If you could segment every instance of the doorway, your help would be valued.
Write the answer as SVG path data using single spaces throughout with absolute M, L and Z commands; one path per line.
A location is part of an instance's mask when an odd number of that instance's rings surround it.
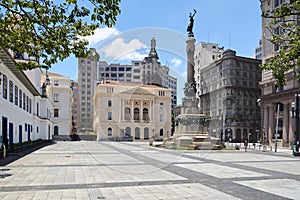
M 7 134 L 8 126 L 8 119 L 6 117 L 2 117 L 2 134 L 3 142 L 2 140 L 3 146 L 4 144 L 7 150 L 8 146 L 8 140 L 7 138 L 8 134 L 7 136 L 8 132 Z

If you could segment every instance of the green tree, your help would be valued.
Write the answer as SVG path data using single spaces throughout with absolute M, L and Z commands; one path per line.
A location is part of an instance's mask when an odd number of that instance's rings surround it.
M 300 54 L 300 30 L 299 26 L 300 4 L 300 0 L 290 0 L 290 2 L 287 1 L 283 3 L 277 8 L 273 10 L 268 10 L 262 13 L 262 17 L 271 19 L 271 21 L 266 27 L 273 35 L 268 39 L 273 43 L 279 47 L 278 53 L 267 62 L 261 65 L 261 68 L 265 70 L 272 70 L 273 77 L 278 80 L 279 85 L 285 85 L 285 72 L 291 69 L 294 69 L 296 74 L 299 76 L 299 72 L 300 60 L 299 58 Z
M 101 25 L 110 27 L 114 25 L 116 21 L 116 17 L 120 12 L 119 4 L 121 0 L 88 0 L 84 1 L 70 0 L 52 1 L 54 0 L 0 0 L 0 46 L 18 53 L 26 52 L 39 62 L 18 63 L 17 66 L 21 69 L 30 69 L 40 67 L 45 68 L 49 68 L 56 63 L 63 60 L 73 54 L 77 57 L 84 57 L 88 56 L 89 52 L 87 48 L 88 42 L 82 37 L 93 34 L 94 30 L 100 27 Z

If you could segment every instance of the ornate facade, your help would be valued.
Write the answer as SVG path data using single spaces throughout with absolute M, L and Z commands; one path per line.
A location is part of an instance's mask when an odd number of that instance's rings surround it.
M 147 140 L 150 138 L 160 139 L 167 138 L 171 133 L 171 90 L 152 85 L 144 85 L 128 83 L 124 83 L 121 85 L 116 82 L 111 81 L 108 81 L 98 84 L 95 94 L 94 101 L 94 129 L 97 133 L 98 140 L 105 138 L 112 138 L 133 137 L 134 140 Z
M 262 128 L 266 142 L 270 144 L 274 144 L 275 140 L 276 128 L 276 124 L 278 125 L 278 129 L 277 140 L 279 146 L 291 146 L 293 141 L 294 120 L 292 117 L 292 105 L 294 98 L 295 93 L 300 93 L 300 86 L 299 82 L 296 77 L 293 70 L 291 70 L 286 73 L 286 82 L 284 86 L 278 86 L 276 81 L 272 75 L 272 71 L 263 71 L 262 76 L 262 80 L 260 83 L 262 90 L 261 104 L 263 116 Z M 268 39 L 273 33 L 266 27 L 272 19 L 262 18 L 262 35 L 264 36 L 262 39 L 262 62 L 265 63 L 272 57 L 276 56 L 279 50 L 279 46 L 271 43 Z M 266 1 L 261 0 L 261 7 L 262 11 L 271 10 L 278 8 L 283 1 L 274 0 Z M 274 33 L 275 33 L 280 29 L 279 25 L 274 27 Z M 282 33 L 281 31 L 278 32 Z
M 261 94 L 258 84 L 261 79 L 261 71 L 259 67 L 260 60 L 236 56 L 236 52 L 231 50 L 227 50 L 223 52 L 222 57 L 216 61 L 200 70 L 200 84 L 198 92 L 198 96 L 200 100 L 200 110 L 206 117 L 210 135 L 226 141 L 231 140 L 231 141 L 240 142 L 248 138 L 251 142 L 258 141 L 260 137 L 260 132 L 258 131 L 260 124 L 260 109 L 257 102 Z

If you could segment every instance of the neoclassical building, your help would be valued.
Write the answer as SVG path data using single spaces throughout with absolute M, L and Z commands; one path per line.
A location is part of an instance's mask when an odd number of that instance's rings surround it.
M 172 100 L 171 91 L 172 90 L 152 85 L 144 85 L 122 82 L 122 84 L 112 81 L 106 81 L 98 84 L 94 97 L 94 129 L 97 133 L 97 138 L 98 140 L 111 137 L 112 138 L 133 137 L 134 140 L 148 140 L 149 138 L 162 139 L 171 135 L 171 106 Z
M 287 147 L 292 145 L 295 126 L 293 117 L 292 112 L 293 110 L 292 105 L 294 101 L 295 94 L 300 92 L 300 86 L 299 81 L 295 75 L 294 70 L 289 70 L 285 75 L 286 81 L 284 86 L 279 86 L 276 80 L 273 78 L 272 71 L 268 70 L 264 70 L 262 73 L 262 80 L 260 83 L 262 90 L 261 104 L 263 116 L 262 128 L 264 137 L 267 143 L 272 144 L 275 142 L 276 126 L 278 125 L 277 133 L 277 137 L 278 145 Z M 262 35 L 265 37 L 262 37 L 262 63 L 268 62 L 272 57 L 276 56 L 279 52 L 280 46 L 269 41 L 268 38 L 273 34 L 283 34 L 285 33 L 280 26 L 279 22 L 273 26 L 273 31 L 265 27 L 274 19 L 262 18 Z M 272 10 L 277 9 L 284 2 L 277 0 L 261 0 L 261 11 Z M 290 16 L 296 18 L 296 14 L 295 16 Z

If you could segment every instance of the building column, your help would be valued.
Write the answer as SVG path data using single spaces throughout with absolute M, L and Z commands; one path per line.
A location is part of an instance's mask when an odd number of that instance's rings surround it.
M 150 101 L 149 110 L 148 117 L 149 115 L 149 122 L 151 122 L 152 118 L 153 120 L 152 115 L 152 101 Z
M 284 106 L 283 113 L 283 127 L 282 140 L 282 144 L 284 147 L 288 146 L 288 142 L 289 120 L 289 102 L 283 102 Z
M 289 147 L 292 147 L 293 143 L 293 139 L 294 135 L 295 126 L 294 122 L 295 124 L 295 118 L 294 120 L 293 115 L 290 115 L 289 118 L 289 126 L 288 143 Z
M 122 110 L 123 108 L 122 113 L 122 120 L 125 120 L 125 101 L 127 100 L 123 99 L 122 102 Z
M 269 112 L 268 105 L 264 105 L 263 116 L 264 117 L 263 120 L 263 128 L 264 130 L 262 132 L 262 139 L 265 144 L 268 140 L 268 136 L 267 133 L 268 135 L 269 125 Z M 267 140 L 264 140 L 264 136 L 265 138 Z
M 124 112 L 123 105 L 123 101 L 121 98 L 120 107 L 120 113 L 121 111 L 120 120 L 119 119 L 120 123 L 123 119 Z
M 141 100 L 140 103 L 140 119 L 142 122 L 143 118 L 143 100 Z M 141 135 L 141 134 L 140 133 L 140 135 Z
M 153 100 L 152 103 L 152 114 L 151 112 L 152 116 L 152 121 L 156 120 L 155 119 L 154 112 L 155 108 L 155 104 Z
M 131 104 L 131 114 L 130 112 L 131 116 L 131 121 L 134 120 L 134 100 L 130 100 L 132 101 Z
M 275 129 L 273 128 L 275 128 L 274 125 L 275 125 L 274 122 L 274 108 L 275 108 L 273 104 L 269 106 L 269 120 L 268 135 L 268 140 L 269 144 L 271 144 L 271 140 L 273 137 Z

